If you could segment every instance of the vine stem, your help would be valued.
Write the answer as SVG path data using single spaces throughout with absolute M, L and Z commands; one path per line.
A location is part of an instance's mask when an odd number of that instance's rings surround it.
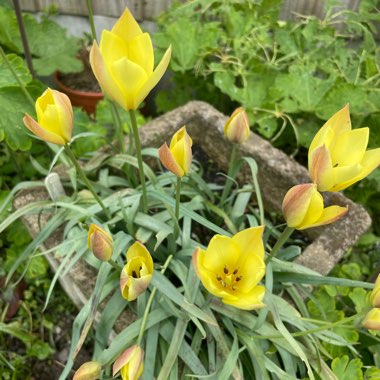
M 294 228 L 287 226 L 283 231 L 278 239 L 276 243 L 272 249 L 270 253 L 266 259 L 266 264 L 267 264 L 271 261 L 273 257 L 275 257 L 278 252 L 280 249 L 288 239 L 295 229 L 296 228 Z
M 90 22 L 92 36 L 95 41 L 97 41 L 96 31 L 95 26 L 94 19 L 93 15 L 92 2 L 91 0 L 86 0 L 86 2 L 88 13 L 89 22 Z
M 77 171 L 77 172 L 92 194 L 105 213 L 108 218 L 111 218 L 111 214 L 95 191 L 91 183 L 80 165 L 71 149 L 70 148 L 68 144 L 64 144 L 64 149 Z
M 226 181 L 222 194 L 220 202 L 222 206 L 230 191 L 231 187 L 233 183 L 232 179 L 233 169 L 233 165 L 236 159 L 237 145 L 238 144 L 233 144 L 232 146 L 229 164 L 228 172 Z
M 10 70 L 13 76 L 19 85 L 24 94 L 28 100 L 31 104 L 33 108 L 35 107 L 35 103 L 32 97 L 26 88 L 26 87 L 19 77 L 14 69 L 10 63 L 4 51 L 0 45 L 0 54 L 9 70 Z
M 142 200 L 143 210 L 146 214 L 147 210 L 147 194 L 143 164 L 141 149 L 141 145 L 139 135 L 136 117 L 135 111 L 133 110 L 129 110 L 129 114 L 130 116 L 132 129 L 134 138 L 137 157 L 138 163 L 139 172 L 141 187 L 142 185 Z
M 139 333 L 137 340 L 137 345 L 140 346 L 142 341 L 147 321 L 150 309 L 156 293 L 158 288 L 154 287 L 151 293 L 146 306 L 142 320 Z M 166 260 L 161 270 L 161 274 L 164 274 L 169 264 L 173 257 L 173 255 L 170 255 Z
M 176 190 L 176 196 L 175 211 L 175 215 L 178 223 L 179 219 L 179 212 L 180 202 L 181 184 L 182 179 L 181 177 L 177 177 Z

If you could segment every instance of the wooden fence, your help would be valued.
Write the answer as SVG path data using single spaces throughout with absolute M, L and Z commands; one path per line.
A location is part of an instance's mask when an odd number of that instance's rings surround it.
M 174 0 L 92 0 L 95 15 L 100 15 L 114 17 L 119 17 L 123 10 L 127 7 L 131 10 L 135 17 L 139 20 L 151 19 L 157 16 L 168 8 Z M 26 11 L 41 11 L 54 4 L 58 7 L 58 12 L 62 14 L 87 15 L 86 0 L 20 0 L 21 8 Z M 324 0 L 284 0 L 283 8 L 281 14 L 281 19 L 290 19 L 294 18 L 296 14 L 309 15 L 315 15 L 319 17 L 324 17 Z M 340 0 L 341 4 L 338 8 L 356 10 L 361 0 Z

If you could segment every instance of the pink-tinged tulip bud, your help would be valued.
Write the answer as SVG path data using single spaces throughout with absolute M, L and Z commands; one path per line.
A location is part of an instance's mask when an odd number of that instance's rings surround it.
M 362 325 L 366 328 L 372 330 L 380 330 L 380 308 L 372 308 L 366 315 L 362 322 Z
M 161 162 L 164 166 L 167 169 L 179 177 L 186 175 L 190 170 L 192 159 L 192 140 L 188 134 L 185 127 L 183 127 L 175 133 L 172 138 L 169 149 L 166 143 L 161 146 L 158 150 L 158 154 Z
M 348 105 L 347 105 L 336 113 L 323 125 L 314 138 L 309 148 L 308 159 L 309 175 L 313 182 L 317 184 L 319 191 L 331 191 L 335 192 L 343 190 L 367 176 L 380 165 L 380 148 L 367 150 L 369 135 L 369 128 L 364 128 L 352 129 Z
M 370 297 L 370 301 L 371 301 L 373 307 L 378 308 L 380 308 L 380 276 L 379 274 L 376 280 L 375 285 L 375 286 L 371 293 Z
M 88 246 L 96 257 L 100 260 L 107 261 L 111 258 L 113 250 L 113 241 L 112 236 L 100 227 L 94 224 L 91 224 L 89 229 L 88 236 Z
M 104 93 L 119 104 L 124 110 L 135 110 L 160 80 L 163 76 L 168 66 L 171 55 L 171 45 L 166 51 L 157 67 L 154 70 L 154 51 L 150 35 L 147 33 L 143 33 L 130 11 L 126 8 L 123 13 L 114 26 L 111 31 L 107 30 L 103 30 L 99 46 L 95 40 L 90 52 L 90 63 L 93 71 Z
M 283 200 L 282 209 L 284 217 L 289 227 L 295 228 L 299 230 L 329 224 L 336 221 L 346 214 L 348 210 L 348 207 L 331 206 L 324 208 L 323 196 L 319 193 L 315 184 L 302 184 L 293 187 L 288 191 Z
M 23 120 L 24 123 L 27 128 L 42 140 L 59 145 L 64 145 L 71 140 L 73 125 L 73 112 L 70 100 L 66 95 L 58 91 L 49 88 L 36 100 L 36 110 L 38 122 L 33 119 L 30 115 L 26 114 Z
M 144 364 L 143 366 L 144 353 L 143 349 L 139 345 L 134 345 L 122 353 L 115 362 L 113 366 L 113 377 L 120 371 L 121 376 L 123 380 L 138 380 L 143 372 Z
M 127 263 L 121 272 L 120 281 L 120 288 L 123 297 L 129 301 L 133 301 L 146 290 L 150 283 L 152 278 L 154 268 L 152 258 L 149 252 L 143 244 L 139 242 L 135 242 L 128 250 L 126 255 Z
M 73 380 L 96 380 L 100 378 L 101 366 L 102 365 L 98 362 L 94 361 L 90 361 L 85 363 L 79 367 L 79 368 L 75 373 L 73 377 Z
M 230 142 L 235 143 L 241 144 L 248 139 L 250 134 L 250 130 L 248 116 L 243 107 L 239 107 L 233 112 L 231 116 L 228 120 L 224 127 L 224 133 L 227 138 Z

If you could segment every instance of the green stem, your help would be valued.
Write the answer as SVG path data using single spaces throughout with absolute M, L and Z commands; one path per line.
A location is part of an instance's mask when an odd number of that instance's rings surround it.
M 232 177 L 233 173 L 233 165 L 236 159 L 237 145 L 238 144 L 233 144 L 232 146 L 229 164 L 228 172 L 226 181 L 222 194 L 220 202 L 222 206 L 229 193 L 233 183 Z
M 117 132 L 117 136 L 120 148 L 120 151 L 122 154 L 126 154 L 126 148 L 124 136 L 122 123 L 120 117 L 118 110 L 114 102 L 110 100 L 111 107 L 113 116 L 114 122 L 116 125 Z
M 175 215 L 178 223 L 179 219 L 179 215 L 180 199 L 181 187 L 181 183 L 182 177 L 177 177 L 176 192 L 176 198 L 175 211 Z
M 31 104 L 33 108 L 35 107 L 35 103 L 32 97 L 26 88 L 26 87 L 19 77 L 18 76 L 16 72 L 10 63 L 4 51 L 0 45 L 0 54 L 9 70 L 10 70 L 12 74 L 16 80 L 24 94 L 28 100 Z
M 143 315 L 139 333 L 137 340 L 137 345 L 141 346 L 141 344 L 145 329 L 150 309 L 156 293 L 158 288 L 154 287 L 151 293 L 147 303 L 146 308 Z M 164 274 L 169 264 L 173 257 L 173 255 L 170 255 L 166 260 L 161 270 L 161 274 Z
M 88 12 L 88 16 L 91 28 L 92 36 L 95 41 L 97 40 L 95 25 L 94 21 L 92 5 L 92 1 L 90 0 L 86 0 L 86 3 Z
M 75 167 L 78 174 L 82 179 L 88 188 L 105 213 L 108 218 L 111 218 L 111 215 L 109 211 L 105 206 L 100 198 L 95 191 L 91 183 L 84 172 L 82 168 L 79 164 L 75 156 L 67 143 L 64 146 L 65 151 L 73 164 Z
M 139 171 L 140 181 L 142 188 L 142 200 L 143 210 L 146 214 L 147 210 L 147 192 L 146 188 L 144 171 L 143 164 L 140 141 L 137 123 L 135 111 L 133 110 L 129 110 L 129 111 L 135 144 L 138 163 Z
M 268 264 L 271 260 L 272 258 L 276 256 L 276 255 L 280 249 L 288 239 L 293 232 L 294 230 L 295 229 L 287 226 L 286 227 L 281 234 L 276 243 L 272 249 L 270 253 L 266 259 L 266 264 Z
M 112 259 L 109 259 L 107 262 L 117 270 L 120 271 L 122 270 L 122 268 L 117 262 Z

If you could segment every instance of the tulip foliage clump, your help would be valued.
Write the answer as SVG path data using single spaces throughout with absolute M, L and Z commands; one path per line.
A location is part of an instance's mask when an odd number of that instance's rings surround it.
M 72 148 L 76 138 L 73 134 L 73 115 L 69 99 L 58 91 L 47 89 L 36 101 L 36 119 L 28 114 L 24 119 L 25 126 L 40 139 L 59 146 L 55 160 L 62 159 L 69 167 L 72 194 L 28 208 L 25 212 L 47 210 L 51 217 L 29 248 L 33 250 L 61 225 L 65 225 L 63 241 L 57 249 L 65 255 L 58 273 L 65 273 L 80 259 L 95 269 L 96 277 L 91 296 L 80 311 L 74 322 L 70 353 L 60 378 L 65 379 L 73 374 L 76 380 L 108 379 L 119 375 L 123 380 L 204 378 L 223 379 L 338 379 L 339 365 L 332 363 L 326 347 L 332 345 L 355 354 L 356 349 L 350 340 L 333 329 L 340 327 L 375 334 L 380 329 L 379 286 L 363 282 L 327 277 L 291 261 L 299 250 L 291 238 L 293 231 L 327 225 L 347 216 L 348 208 L 337 205 L 325 206 L 321 192 L 341 190 L 360 180 L 377 168 L 380 162 L 380 148 L 367 150 L 368 132 L 367 128 L 352 130 L 348 105 L 331 117 L 315 136 L 309 151 L 309 183 L 297 184 L 283 198 L 283 225 L 275 226 L 265 215 L 257 179 L 253 186 L 240 188 L 235 179 L 242 162 L 239 156 L 239 145 L 248 143 L 251 134 L 247 112 L 240 106 L 225 123 L 224 133 L 231 146 L 230 166 L 223 186 L 206 182 L 202 177 L 202 168 L 193 158 L 194 143 L 185 125 L 172 132 L 170 146 L 164 141 L 159 149 L 142 149 L 135 111 L 164 74 L 170 60 L 171 45 L 155 69 L 153 48 L 149 34 L 142 31 L 127 8 L 111 31 L 103 31 L 99 44 L 95 39 L 91 52 L 91 66 L 104 93 L 114 110 L 117 135 L 121 137 L 111 153 L 103 152 L 100 159 L 96 156 L 86 164 L 78 161 Z M 351 317 L 337 322 L 311 318 L 303 303 L 311 285 L 330 284 L 373 289 L 364 307 Z M 91 330 L 94 337 L 93 359 L 78 368 L 75 360 Z M 129 147 L 125 145 L 122 125 L 118 124 L 121 112 L 129 112 Z M 156 167 L 147 165 L 144 155 L 156 161 Z M 287 274 L 285 282 L 278 274 Z

